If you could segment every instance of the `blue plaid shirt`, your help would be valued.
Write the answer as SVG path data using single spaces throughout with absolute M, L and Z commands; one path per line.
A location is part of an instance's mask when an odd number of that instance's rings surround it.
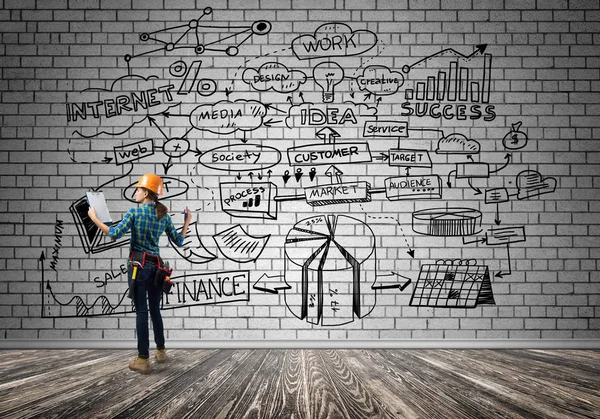
M 116 226 L 110 227 L 108 235 L 111 239 L 116 240 L 120 238 L 132 229 L 132 238 L 130 246 L 131 250 L 143 251 L 158 256 L 160 255 L 159 244 L 159 239 L 163 232 L 166 232 L 171 241 L 180 247 L 183 245 L 184 239 L 183 234 L 177 231 L 174 226 L 171 217 L 166 213 L 161 220 L 157 220 L 155 204 L 151 202 L 129 210 L 126 214 L 121 222 Z

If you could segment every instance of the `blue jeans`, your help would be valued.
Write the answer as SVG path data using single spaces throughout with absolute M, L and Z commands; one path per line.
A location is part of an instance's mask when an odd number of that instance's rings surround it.
M 154 285 L 154 279 L 156 274 L 157 268 L 155 264 L 146 261 L 143 269 L 138 267 L 135 283 L 135 288 L 133 301 L 136 313 L 136 327 L 138 356 L 141 358 L 149 358 L 149 341 L 148 310 L 152 321 L 154 335 L 154 339 L 158 349 L 164 349 L 165 341 L 163 323 L 160 311 L 160 305 L 162 289 Z M 131 265 L 128 270 L 128 283 L 131 287 L 133 268 Z

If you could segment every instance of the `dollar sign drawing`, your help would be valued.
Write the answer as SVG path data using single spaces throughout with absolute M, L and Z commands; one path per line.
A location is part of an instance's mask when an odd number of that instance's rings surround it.
M 514 144 L 518 144 L 519 141 L 518 136 L 517 134 L 513 134 L 512 137 L 512 142 L 510 143 Z

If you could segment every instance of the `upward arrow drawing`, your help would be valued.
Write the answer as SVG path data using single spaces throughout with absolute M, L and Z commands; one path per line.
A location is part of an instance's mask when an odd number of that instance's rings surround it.
M 343 174 L 335 165 L 331 165 L 327 170 L 325 174 L 331 178 L 331 182 L 332 184 L 334 175 L 336 179 L 336 183 L 341 183 L 341 175 Z
M 317 132 L 316 131 L 316 136 L 321 139 L 326 143 L 335 144 L 335 139 L 340 137 L 340 134 L 338 132 L 327 126 L 327 127 L 323 128 Z
M 487 44 L 479 44 L 471 54 L 467 55 L 462 54 L 452 48 L 448 48 L 426 57 L 416 62 L 409 66 L 407 72 L 418 65 L 436 57 L 436 56 L 443 55 L 447 53 L 453 53 L 457 56 L 459 56 L 465 59 L 469 59 L 478 54 L 483 54 L 487 47 Z

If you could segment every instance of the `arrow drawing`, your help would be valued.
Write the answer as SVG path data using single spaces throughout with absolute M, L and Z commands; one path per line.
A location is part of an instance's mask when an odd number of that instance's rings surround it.
M 404 276 L 392 271 L 391 274 L 381 275 L 377 275 L 375 284 L 373 284 L 372 289 L 393 289 L 398 288 L 402 291 L 412 282 L 411 278 Z M 392 284 L 378 282 L 380 278 L 386 278 L 388 277 L 399 277 L 405 279 L 406 281 L 402 283 L 390 283 Z
M 499 172 L 508 166 L 509 163 L 512 155 L 509 153 L 507 153 L 504 158 L 506 159 L 506 163 L 498 169 L 492 170 L 489 172 L 490 174 Z
M 271 281 L 279 278 L 279 279 L 283 280 L 285 276 L 281 275 L 276 275 L 270 276 L 265 273 L 258 279 L 253 286 L 253 289 L 273 294 L 278 294 L 282 290 L 287 290 L 293 288 L 283 282 L 279 285 L 274 287 L 270 287 L 263 282 Z
M 412 69 L 422 63 L 425 63 L 430 60 L 434 58 L 442 55 L 453 54 L 458 57 L 468 60 L 478 54 L 483 54 L 487 47 L 487 44 L 481 44 L 476 46 L 476 49 L 469 55 L 464 55 L 455 50 L 451 48 L 448 48 L 426 57 L 416 62 L 409 66 L 404 66 L 403 70 L 406 74 Z
M 325 144 L 335 144 L 335 139 L 340 137 L 340 134 L 336 131 L 329 127 L 326 127 L 316 132 L 316 136 L 324 141 Z
M 505 272 L 501 270 L 493 276 L 500 278 L 503 278 L 504 276 L 508 276 L 512 274 L 511 266 L 510 249 L 510 244 L 507 244 L 507 248 L 508 266 L 508 272 Z
M 333 179 L 334 175 L 336 179 L 336 183 L 342 183 L 341 176 L 344 173 L 338 169 L 335 165 L 331 165 L 327 170 L 325 174 L 331 178 L 331 182 L 333 185 Z

